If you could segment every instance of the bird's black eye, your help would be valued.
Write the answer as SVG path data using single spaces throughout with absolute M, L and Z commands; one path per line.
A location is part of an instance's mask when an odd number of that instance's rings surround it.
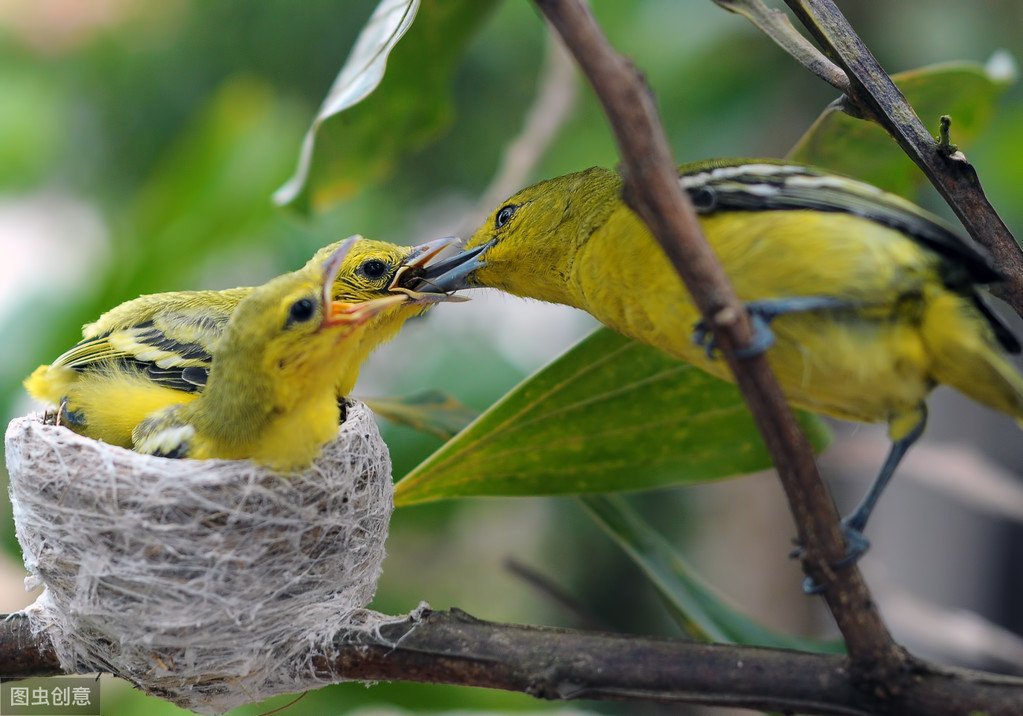
M 502 207 L 498 212 L 495 219 L 495 229 L 499 229 L 508 223 L 517 209 L 520 208 L 517 205 L 509 204 Z
M 308 298 L 302 298 L 293 303 L 289 310 L 288 324 L 303 322 L 310 320 L 314 315 L 316 310 L 316 306 L 314 301 Z
M 388 266 L 384 261 L 377 259 L 371 259 L 364 262 L 359 269 L 364 276 L 370 279 L 378 279 L 384 276 L 387 272 Z

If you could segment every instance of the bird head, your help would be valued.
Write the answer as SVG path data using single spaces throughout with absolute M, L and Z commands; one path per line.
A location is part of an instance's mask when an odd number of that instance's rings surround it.
M 523 189 L 502 203 L 467 240 L 459 253 L 434 263 L 415 275 L 411 287 L 419 293 L 442 293 L 480 286 L 495 287 L 514 294 L 549 300 L 564 301 L 555 288 L 567 282 L 572 263 L 579 248 L 606 219 L 607 213 L 613 210 L 620 187 L 620 179 L 615 172 L 597 167 L 544 181 Z
M 321 382 L 330 387 L 335 376 L 329 375 L 331 371 L 345 372 L 352 353 L 357 351 L 360 334 L 369 328 L 373 319 L 411 300 L 406 294 L 384 294 L 363 301 L 354 296 L 344 301 L 334 300 L 335 286 L 358 240 L 353 238 L 342 242 L 321 262 L 310 262 L 300 270 L 280 276 L 255 289 L 239 304 L 228 325 L 215 353 L 211 381 L 227 366 L 252 366 L 257 359 L 263 376 L 279 382 L 288 373 L 299 383 Z M 259 380 L 254 373 L 251 380 Z
M 256 459 L 279 467 L 291 467 L 307 463 L 338 428 L 337 386 L 350 375 L 356 375 L 363 356 L 361 336 L 371 328 L 373 319 L 411 299 L 400 293 L 357 302 L 335 300 L 333 294 L 336 280 L 357 240 L 345 240 L 321 262 L 310 263 L 298 271 L 282 275 L 253 290 L 239 303 L 215 349 L 208 384 L 199 398 L 181 408 L 184 419 L 201 433 L 230 448 L 230 454 Z
M 397 293 L 408 295 L 408 300 L 402 305 L 411 310 L 409 315 L 421 311 L 437 302 L 465 300 L 461 297 L 442 296 L 435 293 L 417 293 L 404 286 L 409 279 L 422 272 L 429 263 L 445 251 L 457 245 L 457 239 L 452 237 L 439 239 L 415 246 L 401 246 L 386 242 L 366 239 L 358 235 L 353 236 L 320 249 L 309 261 L 308 265 L 323 265 L 344 244 L 351 246 L 338 267 L 332 294 L 334 300 L 350 303 L 358 303 Z
M 444 292 L 418 292 L 405 285 L 414 277 L 425 271 L 431 262 L 458 242 L 453 238 L 445 238 L 410 247 L 366 239 L 358 235 L 323 248 L 308 262 L 307 266 L 323 266 L 337 255 L 342 245 L 348 245 L 349 249 L 339 260 L 331 288 L 332 301 L 355 305 L 354 314 L 365 317 L 365 327 L 350 338 L 354 352 L 352 360 L 353 368 L 344 372 L 337 387 L 338 395 L 349 395 L 358 375 L 358 368 L 375 348 L 396 336 L 407 319 L 424 312 L 435 303 L 468 300 L 463 297 Z

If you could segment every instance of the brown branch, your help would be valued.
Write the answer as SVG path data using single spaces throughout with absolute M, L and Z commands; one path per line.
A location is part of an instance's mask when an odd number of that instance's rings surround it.
M 885 710 L 905 716 L 931 716 L 980 712 L 994 716 L 1016 715 L 1023 695 L 1023 679 L 987 675 L 961 670 L 921 669 L 887 702 L 857 686 L 842 657 L 747 646 L 705 644 L 686 641 L 487 622 L 456 611 L 430 611 L 382 626 L 376 633 L 342 631 L 335 635 L 333 653 L 311 656 L 318 677 L 325 680 L 396 681 L 481 687 L 520 692 L 539 698 L 681 702 L 822 715 L 863 716 Z M 61 673 L 50 645 L 29 635 L 25 618 L 16 616 L 0 623 L 0 676 L 47 676 Z M 309 655 L 298 656 L 303 664 Z
M 786 0 L 787 4 L 819 42 L 846 72 L 850 81 L 849 97 L 853 103 L 861 107 L 892 136 L 904 151 L 920 168 L 954 211 L 974 240 L 988 249 L 995 264 L 1006 280 L 992 291 L 1012 306 L 1023 317 L 1023 251 L 986 197 L 977 174 L 962 152 L 943 150 L 889 77 L 831 0 Z
M 828 584 L 824 597 L 847 644 L 856 673 L 873 685 L 886 683 L 905 667 L 906 654 L 894 643 L 872 601 L 861 575 L 855 567 L 834 571 L 828 566 L 839 561 L 845 549 L 835 505 L 817 470 L 810 445 L 798 427 L 764 356 L 736 360 L 734 350 L 750 345 L 752 335 L 746 312 L 702 234 L 695 212 L 679 184 L 676 170 L 650 91 L 631 63 L 613 50 L 582 0 L 535 0 L 538 5 L 566 42 L 600 99 L 617 138 L 622 160 L 625 201 L 641 216 L 670 259 L 718 341 L 768 447 L 783 484 L 804 550 L 804 568 L 817 582 Z
M 874 713 L 852 686 L 842 657 L 742 646 L 706 644 L 685 641 L 486 622 L 457 611 L 427 613 L 421 625 L 401 624 L 385 628 L 382 635 L 396 644 L 393 651 L 374 646 L 358 651 L 343 643 L 335 645 L 346 651 L 330 664 L 322 663 L 324 677 L 392 679 L 395 657 L 404 662 L 398 673 L 415 675 L 435 683 L 465 685 L 518 691 L 547 700 L 632 700 L 697 703 L 812 714 L 865 714 Z
M 64 673 L 61 668 L 56 655 L 48 639 L 31 633 L 28 617 L 19 614 L 0 615 L 0 678 L 22 678 L 40 676 L 56 676 Z

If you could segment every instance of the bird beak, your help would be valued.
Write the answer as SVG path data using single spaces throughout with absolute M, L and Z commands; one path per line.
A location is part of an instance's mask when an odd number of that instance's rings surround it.
M 438 239 L 413 247 L 406 263 L 398 269 L 388 289 L 392 292 L 408 296 L 410 305 L 426 305 L 441 302 L 453 302 L 470 300 L 466 297 L 457 296 L 445 291 L 421 291 L 416 288 L 409 288 L 410 284 L 419 287 L 423 275 L 431 270 L 429 263 L 442 254 L 449 254 L 460 248 L 460 240 L 454 236 Z M 446 257 L 441 262 L 449 261 Z
M 452 292 L 472 287 L 471 273 L 487 264 L 481 257 L 493 244 L 495 239 L 474 248 L 463 251 L 431 265 L 416 276 L 417 281 L 409 287 L 420 295 L 431 295 L 436 294 L 447 295 Z
M 334 301 L 327 303 L 328 309 L 324 318 L 323 327 L 335 326 L 344 324 L 353 328 L 361 325 L 390 308 L 410 302 L 408 296 L 404 294 L 398 294 L 382 297 L 359 303 L 353 303 Z
M 456 237 L 446 237 L 437 239 L 412 247 L 407 263 L 404 268 L 422 268 L 434 258 L 445 252 L 449 255 L 456 253 L 461 247 L 461 240 Z

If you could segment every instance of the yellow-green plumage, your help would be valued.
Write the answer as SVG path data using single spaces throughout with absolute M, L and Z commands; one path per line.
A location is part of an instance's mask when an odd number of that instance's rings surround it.
M 144 417 L 161 408 L 194 400 L 204 388 L 213 351 L 235 308 L 254 290 L 252 286 L 225 290 L 172 292 L 142 296 L 115 307 L 83 329 L 83 340 L 47 366 L 41 366 L 24 382 L 29 393 L 41 401 L 62 406 L 62 421 L 80 434 L 130 448 L 132 430 Z M 435 251 L 430 245 L 407 247 L 358 238 L 344 259 L 334 283 L 334 300 L 357 303 L 389 295 L 395 275 L 404 268 Z M 355 340 L 356 355 L 349 371 L 338 376 L 337 396 L 348 396 L 356 381 L 359 368 L 375 347 L 393 338 L 408 318 L 424 311 L 429 305 L 411 300 L 375 316 Z M 341 241 L 319 250 L 307 265 L 319 265 L 341 245 Z
M 794 405 L 844 419 L 888 423 L 893 449 L 865 499 L 844 523 L 852 561 L 867 548 L 861 532 L 879 495 L 907 449 L 920 435 L 926 421 L 926 398 L 937 384 L 947 384 L 983 404 L 1021 420 L 1023 416 L 1023 381 L 1008 361 L 1006 352 L 1019 352 L 1020 345 L 976 292 L 976 285 L 1000 279 L 987 260 L 940 220 L 902 199 L 865 184 L 805 167 L 763 159 L 750 162 L 709 162 L 680 167 L 679 180 L 699 212 L 702 229 L 740 297 L 772 330 L 776 341 L 765 353 L 788 400 Z M 423 277 L 425 287 L 446 291 L 475 286 L 495 287 L 513 294 L 578 307 L 619 332 L 662 349 L 721 378 L 731 379 L 728 366 L 692 340 L 700 316 L 683 284 L 644 224 L 621 200 L 622 179 L 614 172 L 595 168 L 538 183 L 513 195 L 469 238 L 462 253 L 432 267 Z
M 173 457 L 250 459 L 277 469 L 290 470 L 307 466 L 337 431 L 339 410 L 335 387 L 341 377 L 357 369 L 360 358 L 359 333 L 368 330 L 370 318 L 411 299 L 406 295 L 395 295 L 357 304 L 334 303 L 330 299 L 333 278 L 340 260 L 309 264 L 303 269 L 277 278 L 251 292 L 237 305 L 217 342 L 206 389 L 192 401 L 166 408 L 141 421 L 132 431 L 133 446 L 140 452 Z
M 848 212 L 812 210 L 721 211 L 701 215 L 701 227 L 743 301 L 800 296 L 830 296 L 849 301 L 849 309 L 783 314 L 771 324 L 778 341 L 766 354 L 792 404 L 838 417 L 867 422 L 897 422 L 904 413 L 915 414 L 935 384 L 944 383 L 997 410 L 1023 419 L 1023 382 L 1005 358 L 987 318 L 977 309 L 971 283 L 961 267 L 905 232 Z M 665 350 L 720 377 L 730 379 L 727 366 L 692 341 L 692 328 L 700 317 L 685 288 L 639 218 L 620 199 L 621 179 L 612 171 L 593 169 L 530 186 L 504 203 L 518 207 L 506 225 L 495 228 L 497 211 L 466 242 L 466 250 L 494 242 L 481 256 L 483 265 L 471 274 L 471 283 L 580 308 L 615 330 Z M 914 208 L 920 222 L 937 221 Z M 899 202 L 898 198 L 878 194 L 878 200 Z

